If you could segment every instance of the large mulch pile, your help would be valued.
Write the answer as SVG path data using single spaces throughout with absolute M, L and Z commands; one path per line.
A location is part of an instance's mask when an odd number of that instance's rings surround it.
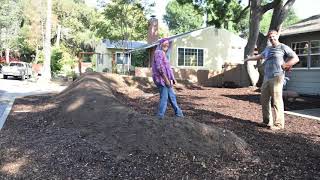
M 239 88 L 235 89 L 217 88 L 208 88 L 180 82 L 176 87 L 179 102 L 186 116 L 183 120 L 175 118 L 172 108 L 168 108 L 167 118 L 161 121 L 154 117 L 159 96 L 150 79 L 126 77 L 109 74 L 90 74 L 81 77 L 60 94 L 53 94 L 45 96 L 33 96 L 17 99 L 4 127 L 0 133 L 0 179 L 214 179 L 296 179 L 320 179 L 320 125 L 318 121 L 292 116 L 286 116 L 286 129 L 276 132 L 257 126 L 261 119 L 261 107 L 259 103 L 259 93 L 256 88 Z M 305 106 L 312 107 L 320 107 L 320 100 L 314 97 L 298 98 L 293 102 L 286 102 L 286 109 L 298 109 Z

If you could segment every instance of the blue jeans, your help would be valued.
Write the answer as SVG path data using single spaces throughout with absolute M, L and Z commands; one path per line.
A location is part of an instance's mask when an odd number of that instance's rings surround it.
M 157 116 L 162 119 L 164 116 L 166 111 L 168 99 L 175 112 L 175 115 L 178 117 L 183 117 L 183 114 L 177 103 L 176 98 L 176 96 L 172 87 L 168 87 L 160 85 L 157 85 L 158 88 L 160 93 L 160 99 Z

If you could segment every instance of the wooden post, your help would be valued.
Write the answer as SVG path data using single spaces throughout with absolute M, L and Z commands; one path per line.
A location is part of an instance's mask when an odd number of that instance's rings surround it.
M 79 63 L 78 62 L 79 72 L 80 76 L 82 74 L 81 70 L 82 66 L 81 68 L 82 57 L 82 53 L 79 53 L 78 61 Z

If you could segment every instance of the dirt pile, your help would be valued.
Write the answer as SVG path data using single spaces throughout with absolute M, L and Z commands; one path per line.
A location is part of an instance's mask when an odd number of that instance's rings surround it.
M 247 157 L 250 153 L 246 143 L 232 132 L 219 128 L 210 127 L 187 118 L 181 119 L 168 118 L 162 121 L 159 120 L 154 117 L 137 113 L 131 108 L 121 104 L 114 94 L 115 89 L 122 91 L 129 90 L 135 91 L 142 96 L 144 93 L 142 86 L 149 90 L 151 85 L 147 79 L 138 81 L 124 76 L 116 76 L 108 74 L 103 75 L 99 74 L 90 74 L 81 77 L 61 93 L 51 99 L 52 103 L 57 105 L 55 110 L 49 115 L 56 118 L 51 124 L 55 126 L 79 129 L 81 138 L 89 140 L 106 151 L 120 158 L 124 157 L 133 152 L 160 153 L 182 151 L 192 154 L 199 154 L 208 156 L 239 157 Z M 135 87 L 140 85 L 140 89 Z

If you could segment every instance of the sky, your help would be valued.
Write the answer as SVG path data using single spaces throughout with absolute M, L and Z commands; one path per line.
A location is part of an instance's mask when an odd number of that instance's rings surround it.
M 320 14 L 320 1 L 318 0 L 296 0 L 293 6 L 297 15 L 300 19 L 304 19 L 309 17 L 313 15 Z M 154 10 L 156 16 L 161 24 L 164 25 L 162 18 L 165 13 L 165 8 L 167 4 L 170 0 L 155 0 L 156 4 L 156 6 Z M 87 4 L 91 6 L 95 6 L 96 2 L 96 0 L 85 0 Z M 247 0 L 243 0 L 244 4 L 245 4 L 249 1 Z

